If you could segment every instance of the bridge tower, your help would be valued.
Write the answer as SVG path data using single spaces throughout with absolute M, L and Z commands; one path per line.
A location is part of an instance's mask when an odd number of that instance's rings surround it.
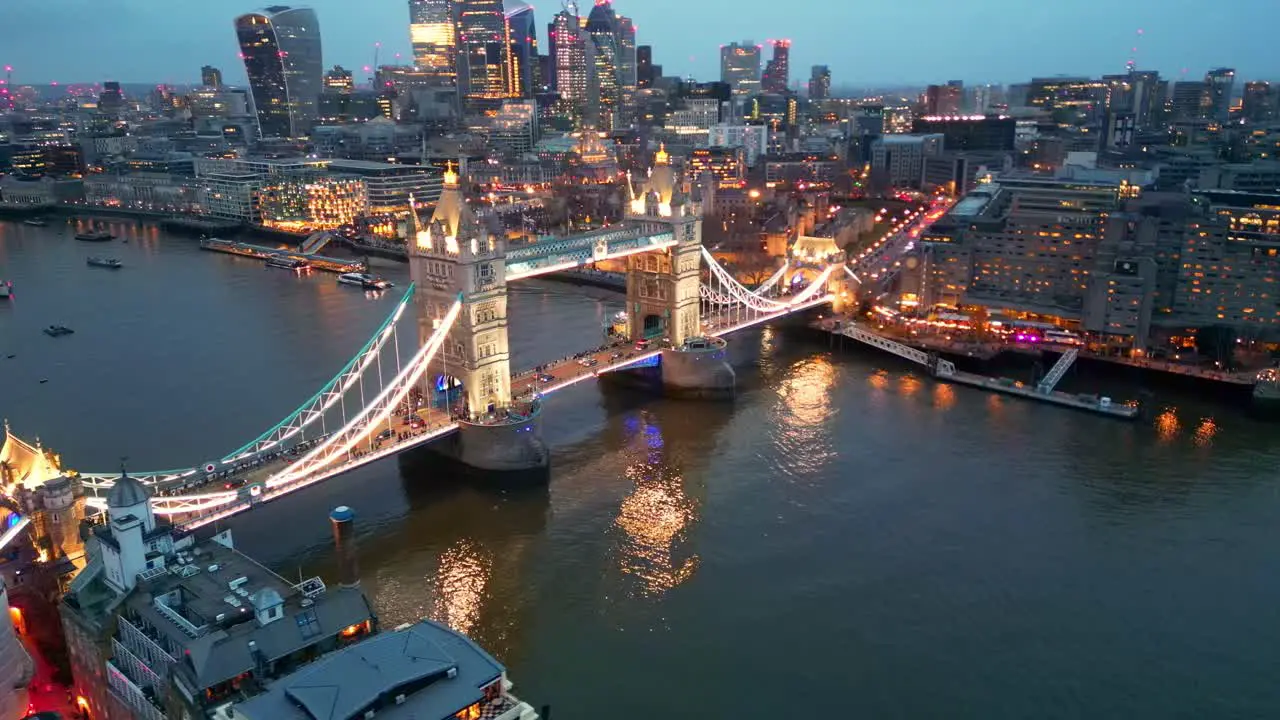
M 660 147 L 648 178 L 632 191 L 628 220 L 668 226 L 676 244 L 669 249 L 634 255 L 628 258 L 626 301 L 630 335 L 633 340 L 670 341 L 663 349 L 661 362 L 663 387 L 668 394 L 701 397 L 732 396 L 736 380 L 734 372 L 726 361 L 726 342 L 721 338 L 702 338 L 700 292 L 702 261 L 702 211 L 700 203 L 690 201 L 687 190 L 671 166 L 665 147 Z
M 521 471 L 547 467 L 548 457 L 540 436 L 537 403 L 513 403 L 508 336 L 507 290 L 505 276 L 505 238 L 469 208 L 460 188 L 459 174 L 450 167 L 445 173 L 443 191 L 429 223 L 424 228 L 413 212 L 414 237 L 409 249 L 410 274 L 416 286 L 415 300 L 418 316 L 420 342 L 426 343 L 455 301 L 461 301 L 462 308 L 426 375 L 432 389 L 437 378 L 444 377 L 448 388 L 454 378 L 462 383 L 462 406 L 450 409 L 460 421 L 460 431 L 445 449 L 466 466 L 494 472 Z
M 670 164 L 664 147 L 658 151 L 654 167 L 637 192 L 633 190 L 628 219 L 669 226 L 676 242 L 675 246 L 663 252 L 642 253 L 627 258 L 627 308 L 631 340 L 660 340 L 667 337 L 673 346 L 682 345 L 687 339 L 699 337 L 701 332 L 699 285 L 701 268 L 702 228 L 701 208 L 695 203 L 690 203 Z

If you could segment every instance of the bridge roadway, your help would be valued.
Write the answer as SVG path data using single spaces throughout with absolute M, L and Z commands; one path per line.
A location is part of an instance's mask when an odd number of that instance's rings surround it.
M 390 421 L 380 423 L 366 434 L 343 462 L 336 462 L 306 477 L 274 487 L 267 486 L 266 481 L 286 468 L 297 457 L 287 453 L 231 476 L 182 485 L 179 481 L 156 490 L 159 497 L 181 496 L 196 501 L 235 497 L 234 501 L 193 511 L 173 511 L 169 513 L 175 521 L 189 528 L 203 526 L 302 488 L 342 474 L 361 466 L 448 435 L 457 429 L 457 421 L 438 408 L 421 408 L 417 412 L 422 424 L 404 422 L 408 408 L 402 406 Z M 602 347 L 576 357 L 570 357 L 513 376 L 513 392 L 527 400 L 534 393 L 545 396 L 576 383 L 656 358 L 662 349 L 638 350 L 631 343 L 618 343 Z M 831 303 L 831 295 L 818 295 L 774 313 L 744 317 L 740 310 L 731 308 L 704 317 L 704 334 L 722 336 L 796 312 Z M 377 436 L 389 428 L 392 436 L 379 442 Z M 586 358 L 596 360 L 596 366 L 585 366 L 579 361 Z M 249 490 L 256 485 L 261 489 L 256 495 Z

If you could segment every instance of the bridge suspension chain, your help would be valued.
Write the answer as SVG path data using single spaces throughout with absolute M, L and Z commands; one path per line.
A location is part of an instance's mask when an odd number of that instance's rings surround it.
M 366 403 L 355 417 L 347 421 L 343 427 L 329 436 L 288 467 L 267 480 L 267 487 L 276 487 L 299 481 L 331 464 L 337 459 L 345 456 L 384 420 L 390 418 L 428 368 L 447 336 L 463 305 L 459 299 L 451 307 L 431 337 L 396 376 L 370 401 Z
M 356 383 L 363 385 L 363 375 L 375 361 L 381 364 L 381 352 L 394 338 L 398 363 L 399 357 L 397 325 L 412 300 L 415 289 L 412 283 L 387 318 L 345 366 L 317 392 L 281 421 L 251 441 L 221 458 L 216 465 L 225 465 L 246 462 L 296 437 L 305 438 L 305 428 L 317 422 L 321 422 L 321 434 L 327 434 L 326 416 L 330 410 L 339 407 L 345 419 L 345 395 Z M 147 485 L 167 483 L 188 477 L 200 471 L 199 466 L 173 470 L 138 472 L 130 475 Z M 101 489 L 109 488 L 119 473 L 82 473 L 82 480 Z

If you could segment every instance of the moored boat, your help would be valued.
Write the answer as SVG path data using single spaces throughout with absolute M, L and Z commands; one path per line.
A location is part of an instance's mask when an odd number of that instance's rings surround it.
M 52 337 L 60 337 L 66 335 L 72 334 L 74 331 L 67 327 L 59 325 L 51 325 L 43 330 L 44 333 Z
M 371 290 L 384 290 L 388 288 L 393 287 L 393 283 L 384 279 L 367 273 L 361 273 L 354 272 L 340 274 L 338 278 L 338 283 L 360 287 Z
M 48 225 L 47 221 L 40 218 L 30 218 L 23 221 L 24 226 L 25 225 L 37 227 L 45 227 Z
M 87 232 L 76 233 L 75 237 L 77 240 L 89 242 L 106 242 L 111 240 L 115 237 L 111 233 L 95 229 Z
M 12 281 L 4 281 L 0 283 L 0 300 L 6 300 L 11 298 L 12 294 Z
M 268 258 L 265 263 L 267 267 L 277 268 L 291 270 L 299 272 L 309 270 L 311 266 L 309 262 L 302 259 L 283 256 L 273 256 Z
M 118 259 L 93 256 L 86 259 L 89 266 L 101 267 L 113 269 L 118 269 L 122 267 L 122 263 Z

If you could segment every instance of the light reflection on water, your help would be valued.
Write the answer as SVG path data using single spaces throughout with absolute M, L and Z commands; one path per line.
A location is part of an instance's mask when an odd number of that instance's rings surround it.
M 432 581 L 432 605 L 429 617 L 464 633 L 470 633 L 479 621 L 493 567 L 492 557 L 470 539 L 462 538 L 440 555 L 438 571 Z
M 680 471 L 669 463 L 660 427 L 647 417 L 639 425 L 637 459 L 625 468 L 625 475 L 635 485 L 634 489 L 621 503 L 615 523 L 625 534 L 618 555 L 620 571 L 638 583 L 638 595 L 660 596 L 690 579 L 698 567 L 699 557 L 692 553 L 681 553 L 681 547 L 687 540 L 689 527 L 698 519 L 698 504 L 686 494 Z

